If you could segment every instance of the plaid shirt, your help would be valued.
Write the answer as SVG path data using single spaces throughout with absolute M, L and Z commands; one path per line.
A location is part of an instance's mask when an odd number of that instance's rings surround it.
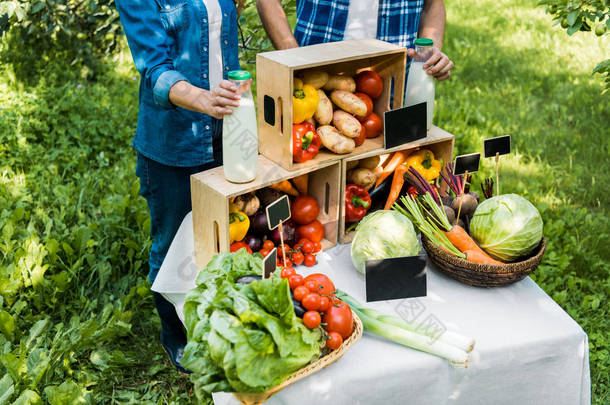
M 297 0 L 297 21 L 294 34 L 297 41 L 301 46 L 319 43 L 339 41 L 343 39 L 348 14 L 349 0 Z M 377 23 L 377 39 L 382 40 L 412 49 L 417 35 L 424 0 L 379 0 L 379 7 Z

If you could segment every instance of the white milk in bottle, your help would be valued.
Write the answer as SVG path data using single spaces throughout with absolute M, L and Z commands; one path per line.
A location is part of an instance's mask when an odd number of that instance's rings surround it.
M 405 100 L 405 106 L 410 106 L 425 102 L 427 103 L 427 129 L 429 130 L 432 124 L 434 108 L 435 87 L 434 78 L 423 69 L 423 65 L 432 54 L 433 40 L 425 38 L 418 38 L 415 42 L 416 55 L 412 59 L 408 75 Z
M 254 180 L 257 174 L 258 146 L 258 141 L 256 115 L 254 101 L 250 90 L 251 80 L 251 75 L 248 71 L 236 70 L 228 73 L 228 79 L 238 87 L 241 97 L 239 107 L 232 107 L 233 113 L 229 115 L 225 115 L 223 119 L 223 132 L 222 136 L 224 177 L 229 181 L 236 183 L 245 183 Z

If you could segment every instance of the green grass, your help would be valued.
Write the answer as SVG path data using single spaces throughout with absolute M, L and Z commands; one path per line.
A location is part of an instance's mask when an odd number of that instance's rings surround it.
M 134 174 L 135 155 L 129 145 L 134 131 L 137 111 L 137 83 L 129 55 L 122 55 L 109 63 L 107 73 L 96 84 L 66 79 L 65 68 L 50 66 L 43 82 L 31 88 L 15 82 L 8 67 L 0 67 L 0 332 L 0 404 L 3 392 L 9 392 L 8 401 L 39 397 L 50 403 L 142 404 L 191 403 L 191 383 L 171 368 L 157 340 L 159 325 L 148 290 L 146 262 L 150 245 L 148 216 L 144 200 L 138 196 L 138 181 Z M 610 108 L 608 95 L 601 95 L 601 78 L 590 73 L 596 63 L 608 57 L 608 35 L 600 39 L 582 32 L 569 38 L 562 29 L 551 27 L 551 18 L 532 1 L 447 0 L 448 24 L 444 50 L 456 64 L 452 79 L 437 86 L 436 124 L 455 134 L 458 153 L 480 151 L 483 138 L 509 133 L 513 136 L 515 153 L 502 159 L 502 191 L 523 194 L 542 211 L 549 247 L 544 262 L 532 277 L 589 333 L 594 404 L 606 404 L 609 398 L 610 351 L 608 298 L 610 290 L 608 196 L 610 141 Z M 487 160 L 475 183 L 492 173 L 492 164 Z

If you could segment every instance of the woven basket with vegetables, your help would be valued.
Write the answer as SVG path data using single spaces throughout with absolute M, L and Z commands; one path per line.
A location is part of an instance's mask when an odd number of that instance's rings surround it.
M 248 253 L 245 248 L 233 253 L 218 253 L 199 274 L 196 281 L 197 287 L 189 292 L 184 307 L 188 341 L 181 364 L 193 372 L 191 376 L 197 397 L 201 399 L 214 392 L 233 392 L 243 404 L 259 404 L 275 393 L 298 380 L 323 368 L 339 359 L 362 335 L 362 324 L 347 304 L 334 298 L 335 288 L 330 279 L 319 273 L 304 278 L 289 268 L 274 272 L 270 278 L 261 279 L 262 255 Z

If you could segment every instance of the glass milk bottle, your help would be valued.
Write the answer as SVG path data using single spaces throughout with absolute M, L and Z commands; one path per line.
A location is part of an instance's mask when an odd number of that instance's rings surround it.
M 233 113 L 229 115 L 225 115 L 223 119 L 223 131 L 222 136 L 224 176 L 228 181 L 236 183 L 245 183 L 254 180 L 257 174 L 258 141 L 256 115 L 254 102 L 250 88 L 251 82 L 251 73 L 241 70 L 228 72 L 228 79 L 237 86 L 241 96 L 239 107 L 232 107 Z
M 432 54 L 433 40 L 425 38 L 417 38 L 415 42 L 416 55 L 412 59 L 408 75 L 405 100 L 405 106 L 410 106 L 425 102 L 427 103 L 427 129 L 429 130 L 432 124 L 434 108 L 435 85 L 434 78 L 423 69 L 423 65 Z

